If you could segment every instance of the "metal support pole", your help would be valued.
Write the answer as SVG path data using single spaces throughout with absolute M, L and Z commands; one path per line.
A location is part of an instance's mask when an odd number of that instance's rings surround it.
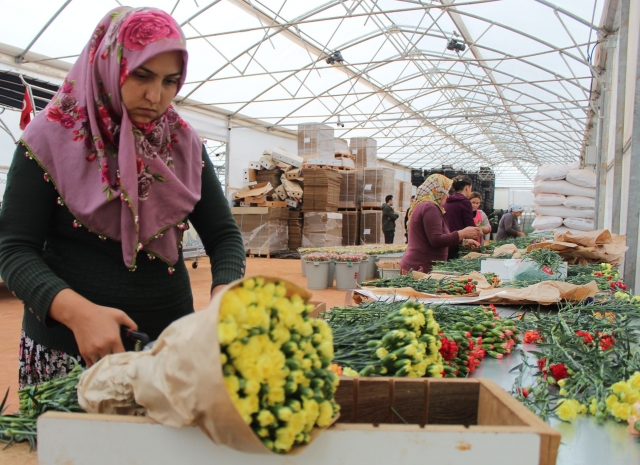
M 626 241 L 629 248 L 625 255 L 624 268 L 624 277 L 626 281 L 634 287 L 637 280 L 637 268 L 640 227 L 640 193 L 636 188 L 640 183 L 640 46 L 638 49 L 636 66 L 635 93 L 633 103 L 632 130 L 630 152 L 630 166 L 629 199 L 627 207 Z M 637 31 L 635 31 L 633 40 L 640 41 Z
M 597 133 L 595 142 L 597 147 L 596 154 L 596 164 L 595 168 L 596 178 L 596 209 L 594 222 L 597 229 L 604 229 L 604 216 L 606 196 L 606 153 L 603 149 L 603 135 L 605 128 L 605 120 L 604 116 L 606 112 L 606 104 L 608 104 L 606 85 L 606 80 L 598 100 L 598 111 L 595 116 L 597 127 Z M 606 71 L 610 74 L 610 70 Z
M 629 20 L 630 0 L 621 0 L 619 4 L 620 16 L 620 26 L 618 36 L 618 53 L 617 76 L 615 141 L 614 173 L 613 182 L 612 225 L 612 232 L 616 234 L 620 234 L 622 187 L 622 170 L 624 138 L 624 121 L 625 111 L 626 81 Z

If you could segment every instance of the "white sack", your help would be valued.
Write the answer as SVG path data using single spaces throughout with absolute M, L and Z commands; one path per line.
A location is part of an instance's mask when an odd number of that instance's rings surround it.
M 595 173 L 589 170 L 572 170 L 567 173 L 566 180 L 569 182 L 578 186 L 586 187 L 595 189 L 596 185 L 596 177 Z
M 551 180 L 561 180 L 565 178 L 570 170 L 574 170 L 579 168 L 579 162 L 574 163 L 566 165 L 553 164 L 549 164 L 541 165 L 538 169 L 536 176 L 534 180 L 536 181 Z
M 543 230 L 557 228 L 563 224 L 563 218 L 555 216 L 545 216 L 541 215 L 536 217 L 532 224 L 532 227 L 537 230 Z
M 534 201 L 537 205 L 544 206 L 548 206 L 563 205 L 566 200 L 566 196 L 559 194 L 555 194 L 541 193 L 535 197 Z
M 538 215 L 553 216 L 564 218 L 595 218 L 595 210 L 579 210 L 562 206 L 538 206 L 534 208 L 534 212 Z
M 595 198 L 596 194 L 596 188 L 588 188 L 576 185 L 563 180 L 559 181 L 537 181 L 533 190 L 534 195 L 538 195 L 540 193 L 546 193 L 581 196 Z
M 563 223 L 566 227 L 583 231 L 590 231 L 595 230 L 595 224 L 593 219 L 581 218 L 569 217 L 564 219 Z
M 571 208 L 582 209 L 595 210 L 595 199 L 593 198 L 578 196 L 568 196 L 564 202 L 564 206 Z

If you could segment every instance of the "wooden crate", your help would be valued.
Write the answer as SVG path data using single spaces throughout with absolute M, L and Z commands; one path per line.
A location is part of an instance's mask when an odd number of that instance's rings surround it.
M 435 379 L 387 378 L 356 378 L 342 377 L 334 399 L 341 405 L 341 413 L 337 423 L 362 424 L 372 424 L 381 427 L 396 424 L 408 424 L 417 432 L 422 428 L 435 429 L 442 425 L 451 425 L 477 434 L 494 433 L 498 439 L 501 433 L 526 431 L 539 435 L 539 465 L 554 465 L 556 461 L 561 435 L 553 429 L 492 381 L 484 379 Z M 500 439 L 495 447 L 500 448 Z
M 338 423 L 319 435 L 308 447 L 297 453 L 284 456 L 247 454 L 214 444 L 197 428 L 173 428 L 157 424 L 147 418 L 49 412 L 38 419 L 38 457 L 40 465 L 52 465 L 62 463 L 90 463 L 94 465 L 110 465 L 116 463 L 135 463 L 139 465 L 155 465 L 163 463 L 176 463 L 264 465 L 309 465 L 332 464 L 407 465 L 429 462 L 453 465 L 512 465 L 516 460 L 519 465 L 554 465 L 561 436 L 491 381 L 470 379 L 342 378 L 336 398 L 342 409 Z

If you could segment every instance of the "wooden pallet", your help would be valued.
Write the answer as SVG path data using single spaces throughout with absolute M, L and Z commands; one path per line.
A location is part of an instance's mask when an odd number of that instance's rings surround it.
M 353 160 L 355 163 L 356 157 L 356 156 L 351 154 L 347 155 L 339 153 L 335 153 L 335 158 L 337 159 L 341 159 L 345 158 Z
M 270 252 L 266 253 L 258 253 L 252 249 L 250 249 L 250 250 L 246 252 L 246 256 L 250 258 L 271 258 L 270 255 L 271 255 Z
M 334 166 L 330 165 L 310 164 L 303 164 L 302 167 L 303 171 L 305 169 L 327 169 L 337 171 L 343 167 Z
M 374 202 L 362 202 L 361 206 L 362 210 L 382 210 L 382 205 Z
M 286 202 L 284 201 L 266 201 L 258 202 L 250 201 L 248 202 L 244 201 L 242 206 L 245 207 L 269 207 L 286 208 L 287 206 Z
M 345 208 L 339 207 L 338 209 L 339 213 L 341 211 L 358 211 L 358 208 L 352 207 L 354 208 L 348 207 L 343 207 Z

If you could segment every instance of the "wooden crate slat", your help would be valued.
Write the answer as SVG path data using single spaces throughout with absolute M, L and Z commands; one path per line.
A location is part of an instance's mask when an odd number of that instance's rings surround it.
M 428 405 L 428 424 L 449 424 L 476 425 L 478 420 L 479 390 L 480 386 L 478 382 L 473 382 L 469 380 L 461 380 L 457 382 L 449 380 L 445 382 L 429 380 Z
M 392 417 L 392 423 L 403 423 L 402 418 L 409 424 L 424 425 L 425 419 L 425 393 L 429 384 L 423 380 L 417 379 L 394 379 L 394 393 L 393 406 L 401 418 L 394 414 Z
M 373 424 L 388 423 L 390 418 L 390 391 L 391 381 L 386 378 L 361 378 L 358 383 L 357 404 L 356 423 L 369 423 Z
M 357 401 L 358 378 L 341 378 L 340 382 L 336 390 L 334 397 L 335 402 L 340 405 L 340 416 L 337 421 L 340 423 L 354 423 L 356 412 L 355 406 Z

